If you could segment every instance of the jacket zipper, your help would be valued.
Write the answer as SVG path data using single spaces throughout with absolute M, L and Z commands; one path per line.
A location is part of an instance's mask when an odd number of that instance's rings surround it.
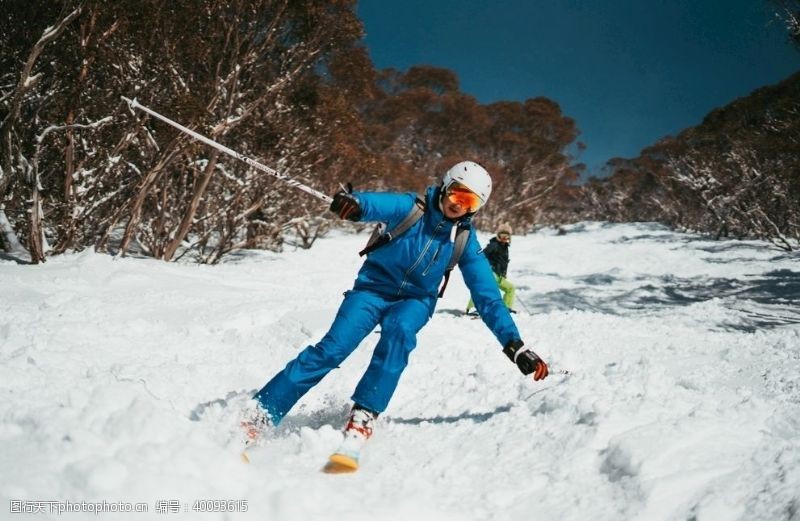
M 435 253 L 432 260 L 423 272 L 422 275 L 425 276 L 429 273 L 430 270 L 436 262 L 440 254 L 443 247 L 441 244 Z
M 433 242 L 435 236 L 444 221 L 445 220 L 441 220 L 436 226 L 432 235 L 428 242 L 426 244 L 419 256 L 411 267 L 405 272 L 403 280 L 400 285 L 398 291 L 399 296 L 407 282 L 410 273 L 419 265 Z

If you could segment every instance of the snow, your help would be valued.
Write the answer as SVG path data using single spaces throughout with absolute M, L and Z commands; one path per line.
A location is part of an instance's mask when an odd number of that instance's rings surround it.
M 65 519 L 238 519 L 645 520 L 798 520 L 800 515 L 800 284 L 796 255 L 782 253 L 761 242 L 710 241 L 651 225 L 583 223 L 560 235 L 548 230 L 513 239 L 509 274 L 525 307 L 514 317 L 525 340 L 557 370 L 570 371 L 536 383 L 519 374 L 481 321 L 458 316 L 469 295 L 456 275 L 430 324 L 420 333 L 417 350 L 354 475 L 333 477 L 318 471 L 337 444 L 351 393 L 379 336 L 373 333 L 351 357 L 312 391 L 244 465 L 231 438 L 239 398 L 262 385 L 304 346 L 322 338 L 360 264 L 357 253 L 367 236 L 333 233 L 309 250 L 241 253 L 214 267 L 84 253 L 56 256 L 36 267 L 0 260 L 0 501 L 4 519 L 12 501 L 145 502 L 150 513 L 62 514 Z M 192 513 L 194 500 L 247 500 L 247 512 Z M 168 515 L 155 513 L 158 500 L 175 500 L 189 511 Z M 39 518 L 62 518 L 53 512 Z

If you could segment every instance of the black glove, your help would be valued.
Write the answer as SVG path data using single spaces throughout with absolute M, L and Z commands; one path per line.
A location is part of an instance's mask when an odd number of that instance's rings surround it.
M 508 342 L 503 350 L 510 360 L 515 363 L 523 374 L 528 375 L 533 373 L 533 377 L 535 381 L 543 379 L 548 376 L 548 368 L 545 362 L 534 352 L 530 349 L 524 346 L 523 340 L 516 339 Z
M 330 206 L 330 211 L 334 212 L 341 218 L 356 221 L 360 220 L 362 213 L 358 200 L 351 194 L 352 190 L 352 185 L 348 182 L 348 189 L 337 192 L 334 196 Z

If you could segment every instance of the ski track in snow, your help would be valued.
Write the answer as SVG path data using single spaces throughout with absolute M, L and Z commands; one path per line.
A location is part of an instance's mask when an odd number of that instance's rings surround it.
M 39 267 L 0 262 L 0 518 L 7 519 L 11 500 L 147 502 L 149 514 L 40 514 L 37 519 L 523 520 L 799 520 L 800 508 L 800 278 L 796 254 L 784 254 L 760 242 L 710 241 L 651 225 L 581 223 L 560 236 L 549 230 L 513 239 L 509 274 L 526 309 L 514 316 L 525 340 L 556 369 L 570 370 L 537 383 L 521 376 L 481 321 L 457 316 L 469 295 L 456 275 L 430 324 L 420 333 L 416 352 L 354 475 L 333 477 L 318 471 L 337 444 L 351 394 L 379 337 L 371 334 L 354 354 L 309 393 L 244 465 L 231 438 L 240 399 L 259 387 L 303 347 L 322 338 L 360 265 L 357 252 L 366 237 L 334 233 L 308 250 L 242 253 L 215 267 L 105 256 L 89 252 L 55 257 Z M 192 513 L 192 502 L 205 499 L 248 500 L 247 513 Z M 157 500 L 176 500 L 189 506 L 189 513 L 156 514 Z

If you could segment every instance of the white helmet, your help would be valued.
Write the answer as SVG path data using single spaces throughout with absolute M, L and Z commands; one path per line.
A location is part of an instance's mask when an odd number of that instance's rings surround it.
M 492 188 L 492 181 L 490 175 L 483 167 L 472 161 L 464 161 L 458 163 L 450 168 L 445 174 L 443 178 L 442 193 L 444 194 L 452 183 L 457 182 L 463 184 L 473 192 L 478 195 L 481 200 L 481 207 L 486 204 L 491 194 Z

